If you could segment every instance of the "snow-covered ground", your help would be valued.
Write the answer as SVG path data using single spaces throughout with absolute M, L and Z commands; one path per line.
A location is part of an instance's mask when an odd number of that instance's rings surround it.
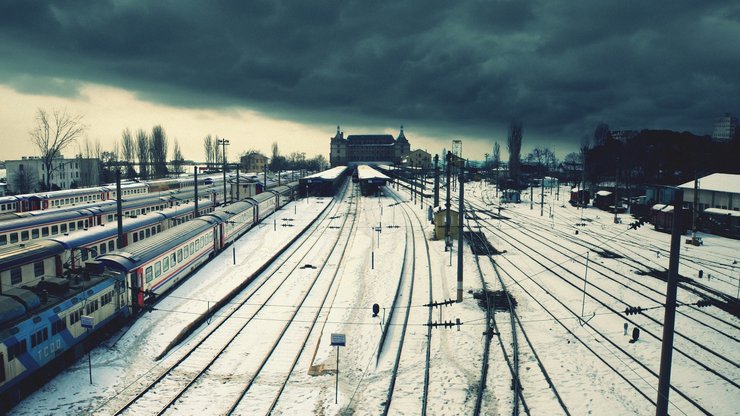
M 377 414 L 383 411 L 406 311 L 408 322 L 390 408 L 392 414 L 420 414 L 427 342 L 430 348 L 428 410 L 430 414 L 472 414 L 480 376 L 486 316 L 471 293 L 482 289 L 474 256 L 464 248 L 464 302 L 432 310 L 432 321 L 462 321 L 461 327 L 435 328 L 427 338 L 428 300 L 443 301 L 456 296 L 457 244 L 452 252 L 444 252 L 444 241 L 434 241 L 425 206 L 414 205 L 405 191 L 388 189 L 383 197 L 352 197 L 337 205 L 336 218 L 315 224 L 324 231 L 314 249 L 312 264 L 319 267 L 320 257 L 328 260 L 291 331 L 301 329 L 305 335 L 282 341 L 275 361 L 284 365 L 299 351 L 298 360 L 275 407 L 274 414 Z M 645 227 L 630 231 L 628 215 L 621 215 L 625 224 L 615 224 L 611 214 L 594 209 L 579 210 L 568 205 L 564 186 L 558 199 L 548 192 L 542 217 L 538 204 L 531 209 L 528 201 L 506 205 L 501 213 L 509 219 L 492 219 L 491 213 L 479 212 L 484 232 L 494 247 L 507 253 L 495 256 L 497 270 L 517 304 L 517 314 L 535 350 L 529 349 L 523 335 L 517 334 L 522 395 L 531 414 L 564 414 L 554 391 L 572 414 L 654 414 L 662 329 L 665 283 L 647 273 L 667 269 L 670 236 Z M 143 388 L 143 380 L 160 371 L 179 353 L 208 332 L 206 324 L 159 363 L 153 359 L 185 326 L 243 280 L 327 206 L 329 199 L 309 198 L 289 205 L 236 242 L 236 265 L 232 265 L 232 250 L 227 249 L 159 303 L 155 312 L 141 316 L 115 344 L 99 346 L 92 353 L 94 384 L 89 385 L 86 360 L 82 360 L 13 409 L 13 414 L 109 414 L 117 400 Z M 714 414 L 735 414 L 740 406 L 738 383 L 740 321 L 715 307 L 699 308 L 680 306 L 676 324 L 675 352 L 672 382 L 689 400 L 671 390 L 671 414 L 701 414 L 693 402 Z M 740 241 L 705 235 L 703 247 L 681 245 L 681 274 L 735 297 L 740 269 Z M 483 399 L 482 414 L 509 414 L 513 400 L 510 371 L 503 352 L 511 359 L 511 333 L 508 312 L 496 312 L 496 321 L 504 349 L 496 336 L 492 342 L 487 386 Z M 245 349 L 233 367 L 253 368 L 265 358 L 259 348 L 274 341 L 275 328 L 286 321 L 285 313 L 298 302 L 291 292 L 279 293 L 280 299 L 249 302 L 268 304 L 274 319 L 258 319 L 242 343 Z M 230 391 L 243 383 L 242 376 L 200 387 L 201 401 L 182 401 L 173 412 L 178 414 L 219 413 L 221 403 L 233 400 Z M 274 368 L 255 380 L 254 390 L 236 408 L 239 414 L 264 414 L 283 375 Z M 466 198 L 481 208 L 495 211 L 493 188 L 480 183 L 466 184 Z M 348 344 L 340 349 L 338 401 L 335 405 L 336 349 L 329 344 L 331 333 L 344 333 Z M 481 263 L 489 290 L 501 289 L 492 264 Z M 286 279 L 292 287 L 299 288 L 312 274 L 301 268 Z M 246 290 L 266 299 L 277 289 L 269 283 L 258 289 L 259 279 Z M 639 315 L 625 316 L 625 305 L 651 308 Z M 694 303 L 699 297 L 679 289 L 679 303 Z M 283 279 L 290 268 L 286 262 L 269 280 Z M 635 324 L 643 329 L 638 342 L 628 343 Z M 550 388 L 534 357 L 536 352 L 555 389 Z M 388 317 L 400 281 L 401 292 L 392 320 Z M 379 343 L 384 324 L 389 334 L 379 355 Z M 413 270 L 414 290 L 408 309 L 408 291 Z M 583 292 L 587 258 L 589 262 L 585 302 Z M 371 316 L 374 303 L 381 307 L 380 317 Z M 336 229 L 344 219 L 352 231 Z M 718 371 L 722 376 L 713 375 L 698 363 Z M 237 371 L 221 367 L 213 372 Z M 423 238 L 428 238 L 429 260 Z M 296 227 L 280 227 L 290 221 Z

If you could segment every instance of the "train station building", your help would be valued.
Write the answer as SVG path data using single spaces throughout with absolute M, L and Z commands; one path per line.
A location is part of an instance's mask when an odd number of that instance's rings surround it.
M 344 165 L 351 166 L 368 163 L 400 164 L 402 160 L 410 151 L 410 144 L 404 134 L 402 125 L 398 137 L 394 139 L 393 135 L 387 134 L 350 135 L 345 138 L 338 125 L 336 135 L 330 139 L 330 163 L 332 167 Z

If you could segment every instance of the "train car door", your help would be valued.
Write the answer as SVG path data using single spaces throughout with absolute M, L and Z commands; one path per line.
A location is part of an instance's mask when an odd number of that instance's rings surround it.
M 220 243 L 221 239 L 220 234 L 220 226 L 217 226 L 213 228 L 214 238 L 213 244 L 214 246 L 214 257 L 217 251 L 219 251 L 221 247 L 219 243 Z

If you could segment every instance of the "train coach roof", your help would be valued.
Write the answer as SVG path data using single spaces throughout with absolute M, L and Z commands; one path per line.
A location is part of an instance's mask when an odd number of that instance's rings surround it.
M 63 245 L 55 241 L 49 240 L 34 240 L 23 244 L 13 244 L 0 248 L 0 263 L 3 269 L 8 269 L 19 265 L 28 264 L 29 262 L 36 261 L 40 258 L 53 256 L 62 253 L 64 249 Z
M 101 214 L 102 210 L 96 207 L 90 207 L 86 208 L 79 208 L 72 210 L 59 212 L 55 212 L 41 215 L 33 215 L 21 218 L 16 218 L 3 221 L 0 221 L 0 233 L 16 230 L 25 229 L 32 227 L 44 225 L 54 222 L 68 220 L 73 220 L 82 219 L 88 216 Z
M 330 180 L 328 181 L 334 180 L 341 176 L 347 170 L 347 166 L 338 166 L 331 169 L 321 172 L 306 176 L 301 180 L 308 179 L 317 179 Z
M 219 222 L 217 217 L 209 216 L 203 216 L 162 232 L 150 238 L 137 242 L 118 250 L 96 257 L 96 260 L 102 261 L 104 265 L 120 270 L 129 271 L 134 269 L 146 262 L 163 254 L 173 247 L 185 242 L 199 234 L 210 229 Z
M 93 187 L 91 188 L 85 188 L 71 189 L 55 191 L 41 193 L 31 194 L 26 194 L 18 195 L 18 197 L 27 198 L 27 199 L 34 198 L 56 198 L 73 196 L 80 195 L 84 195 L 88 194 L 102 192 L 104 187 Z
M 390 179 L 388 176 L 378 171 L 367 165 L 360 165 L 357 167 L 358 171 L 358 179 L 362 181 L 362 180 L 373 179 L 383 179 L 387 180 Z
M 65 249 L 74 249 L 106 238 L 110 238 L 117 235 L 117 226 L 115 222 L 104 224 L 82 230 L 78 230 L 66 235 L 51 237 L 50 240 L 56 241 L 63 245 Z M 159 212 L 155 212 L 148 215 L 135 218 L 127 218 L 123 220 L 123 232 L 126 233 L 139 228 L 160 223 L 164 216 Z
M 263 202 L 272 198 L 276 198 L 274 194 L 270 192 L 265 192 L 258 194 L 251 197 L 246 200 L 252 200 L 259 204 Z

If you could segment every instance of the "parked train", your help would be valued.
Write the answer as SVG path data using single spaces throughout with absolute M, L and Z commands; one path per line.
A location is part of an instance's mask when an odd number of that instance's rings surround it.
M 222 250 L 251 227 L 288 202 L 294 195 L 298 183 L 292 183 L 260 194 L 246 200 L 221 207 L 211 213 L 158 233 L 144 240 L 133 243 L 120 250 L 109 251 L 88 262 L 84 270 L 69 277 L 44 279 L 33 286 L 5 290 L 0 296 L 0 413 L 15 403 L 37 384 L 43 383 L 56 369 L 75 361 L 85 351 L 82 342 L 106 329 L 109 323 L 136 316 L 139 311 L 189 275 L 192 271 Z M 81 325 L 91 325 L 89 331 Z
M 4 218 L 3 214 L 14 212 L 24 212 L 40 210 L 45 210 L 89 203 L 95 203 L 117 199 L 116 184 L 108 184 L 101 186 L 64 190 L 0 197 L 0 218 Z M 122 182 L 121 187 L 122 197 L 129 197 L 137 195 L 155 194 L 164 191 L 189 188 L 194 187 L 194 177 L 177 178 L 140 182 Z M 223 179 L 218 175 L 210 175 L 199 178 L 199 184 L 205 185 L 221 183 Z
M 59 210 L 23 213 L 16 213 L 17 218 L 0 221 L 0 247 L 10 244 L 22 243 L 74 231 L 78 229 L 90 228 L 105 223 L 115 221 L 117 217 L 117 201 L 103 201 L 96 205 L 84 208 L 80 207 L 66 207 Z M 153 211 L 157 211 L 183 203 L 191 202 L 194 198 L 194 191 L 185 191 L 164 196 L 146 195 L 127 199 L 122 202 L 123 214 L 126 217 L 136 216 Z M 210 187 L 199 191 L 199 198 L 208 198 L 216 205 L 222 192 L 219 187 Z
M 103 224 L 91 228 L 19 244 L 8 245 L 0 248 L 0 283 L 3 289 L 11 287 L 20 287 L 26 285 L 34 285 L 39 281 L 51 277 L 60 277 L 66 273 L 71 273 L 78 269 L 89 259 L 117 249 L 117 225 L 113 224 Z M 189 203 L 134 218 L 128 218 L 123 221 L 123 246 L 142 240 L 194 218 L 194 203 Z M 198 209 L 199 215 L 204 215 L 213 211 L 215 207 L 212 201 L 200 201 Z

